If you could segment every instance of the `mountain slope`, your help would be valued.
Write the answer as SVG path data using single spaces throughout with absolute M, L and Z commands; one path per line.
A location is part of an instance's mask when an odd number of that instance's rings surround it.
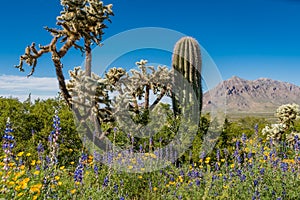
M 274 112 L 279 105 L 290 103 L 295 103 L 300 104 L 300 87 L 297 86 L 290 83 L 278 81 L 266 78 L 262 78 L 252 81 L 246 80 L 236 76 L 224 81 L 217 86 L 213 89 L 205 93 L 203 97 L 203 112 L 209 112 L 212 110 L 223 109 L 221 105 L 224 100 L 224 96 L 226 96 L 226 109 L 228 113 L 246 112 L 246 113 L 269 112 Z

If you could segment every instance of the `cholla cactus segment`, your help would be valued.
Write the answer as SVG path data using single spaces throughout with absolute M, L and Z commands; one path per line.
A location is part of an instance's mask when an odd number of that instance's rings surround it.
M 262 130 L 263 135 L 266 135 L 267 137 L 267 139 L 272 139 L 276 141 L 277 141 L 281 140 L 284 133 L 286 129 L 286 125 L 281 123 L 277 124 L 272 124 L 271 127 L 267 126 Z
M 115 91 L 115 85 L 121 77 L 125 74 L 125 70 L 121 68 L 112 68 L 106 73 L 104 78 L 102 78 L 96 74 L 92 73 L 90 77 L 85 75 L 85 73 L 80 67 L 76 67 L 73 71 L 69 71 L 71 78 L 67 85 L 67 88 L 72 97 L 71 103 L 80 110 L 82 115 L 82 120 L 92 114 L 97 116 L 100 120 L 100 122 L 105 122 L 114 121 L 111 110 L 111 97 L 109 93 Z
M 288 127 L 292 121 L 293 122 L 296 118 L 298 118 L 300 116 L 299 105 L 298 105 L 294 103 L 293 104 L 289 104 L 283 105 L 278 108 L 276 112 L 276 116 L 277 116 L 281 123 L 286 124 Z
M 154 66 L 146 66 L 147 62 L 146 60 L 140 60 L 142 61 L 136 62 L 136 64 L 140 70 L 136 70 L 132 69 L 129 74 L 127 73 L 124 77 L 120 79 L 119 83 L 117 85 L 117 89 L 120 94 L 126 94 L 125 96 L 129 97 L 130 96 L 133 103 L 135 108 L 138 109 L 138 105 L 136 104 L 137 100 L 142 100 L 142 98 L 145 98 L 144 107 L 146 110 L 150 108 L 149 101 L 149 94 L 150 90 L 156 95 L 159 101 L 162 97 L 166 95 L 166 96 L 170 95 L 171 88 L 172 74 L 172 70 L 170 70 L 165 66 L 158 66 L 156 70 Z M 152 109 L 154 107 L 158 102 L 155 102 L 155 105 L 152 105 Z
M 98 0 L 62 0 L 61 4 L 65 9 L 60 13 L 61 15 L 57 17 L 58 24 L 63 26 L 66 32 L 74 32 L 79 33 L 81 37 L 83 37 L 92 42 L 99 44 L 102 39 L 102 35 L 104 34 L 103 30 L 107 26 L 104 24 L 105 20 L 110 21 L 110 16 L 113 15 L 112 4 L 107 5 L 103 5 L 103 2 Z M 58 32 L 53 29 L 47 29 L 54 34 L 60 34 L 64 32 Z
M 170 70 L 164 66 L 159 66 L 156 68 L 153 66 L 147 66 L 147 60 L 142 60 L 140 61 L 135 63 L 139 69 L 139 70 L 132 69 L 132 70 L 120 79 L 116 85 L 116 89 L 118 94 L 112 103 L 114 110 L 114 115 L 118 122 L 120 127 L 124 130 L 130 129 L 129 132 L 135 132 L 140 131 L 141 127 L 145 124 L 150 123 L 150 119 L 153 114 L 158 111 L 159 107 L 159 103 L 163 97 L 171 97 L 172 81 L 172 70 Z M 150 126 L 155 127 L 153 124 L 158 121 L 158 118 L 151 122 Z M 137 120 L 134 124 L 132 119 L 141 119 L 141 121 Z M 154 97 L 154 101 L 150 101 L 150 97 Z M 153 95 L 150 95 L 152 91 Z
M 292 103 L 294 104 L 288 104 L 280 106 L 277 110 L 275 115 L 277 116 L 279 120 L 279 124 L 272 124 L 271 127 L 267 126 L 262 130 L 263 135 L 267 135 L 267 139 L 272 139 L 276 142 L 285 140 L 287 142 L 291 145 L 293 143 L 293 139 L 296 135 L 300 134 L 293 131 L 290 134 L 289 131 L 291 129 L 291 125 L 293 125 L 294 121 L 295 120 L 300 116 L 299 109 L 299 105 Z

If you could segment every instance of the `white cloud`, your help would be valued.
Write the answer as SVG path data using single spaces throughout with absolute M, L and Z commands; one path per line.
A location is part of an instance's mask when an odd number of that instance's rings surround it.
M 1 75 L 0 78 L 0 96 L 7 97 L 12 97 L 17 98 L 22 101 L 23 101 L 28 98 L 29 93 L 33 94 L 31 95 L 32 99 L 38 99 L 36 98 L 45 99 L 55 97 L 56 97 L 59 91 L 58 80 L 54 77 L 29 77 L 29 78 L 21 76 L 7 75 Z

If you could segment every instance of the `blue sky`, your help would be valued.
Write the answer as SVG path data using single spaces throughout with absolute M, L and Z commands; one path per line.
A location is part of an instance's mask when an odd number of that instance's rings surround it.
M 159 27 L 174 30 L 193 37 L 205 48 L 218 67 L 223 79 L 227 79 L 235 75 L 251 80 L 263 77 L 289 82 L 300 85 L 300 41 L 300 1 L 294 0 L 189 0 L 182 1 L 175 0 L 104 0 L 105 4 L 112 3 L 115 15 L 112 19 L 113 23 L 105 30 L 104 41 L 114 35 L 127 30 L 144 27 Z M 37 95 L 51 95 L 41 93 L 43 87 L 37 88 L 31 81 L 18 77 L 27 75 L 19 72 L 13 66 L 18 64 L 18 57 L 24 52 L 24 48 L 34 41 L 38 44 L 46 44 L 51 40 L 51 36 L 42 28 L 45 26 L 54 27 L 57 14 L 62 10 L 58 0 L 32 0 L 28 1 L 2 1 L 0 16 L 1 23 L 0 42 L 1 46 L 0 51 L 0 95 L 15 95 L 8 84 L 14 84 L 7 79 L 18 80 L 18 84 L 23 84 L 25 93 L 32 91 Z M 55 73 L 49 56 L 43 56 L 39 62 L 34 78 L 39 78 L 45 77 L 55 77 Z M 69 55 L 63 59 L 65 76 L 69 69 L 82 64 L 83 59 L 80 53 L 72 50 Z M 52 92 L 57 92 L 56 83 L 44 82 L 54 87 Z M 167 66 L 169 57 L 165 59 Z M 27 73 L 30 69 L 26 67 Z M 146 36 L 141 35 L 140 39 Z

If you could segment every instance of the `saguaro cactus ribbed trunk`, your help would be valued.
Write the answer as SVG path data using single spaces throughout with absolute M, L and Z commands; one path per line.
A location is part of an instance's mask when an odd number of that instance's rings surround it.
M 194 104 L 193 108 L 197 107 L 198 111 L 192 110 L 195 112 L 199 111 L 200 116 L 202 105 L 202 93 L 201 74 L 202 62 L 201 57 L 200 46 L 198 42 L 194 38 L 190 37 L 183 37 L 176 43 L 173 51 L 172 64 L 174 71 L 174 86 L 177 91 L 175 95 L 173 95 L 173 107 L 175 114 L 182 112 L 178 104 L 182 107 L 187 107 L 187 104 L 193 102 Z

